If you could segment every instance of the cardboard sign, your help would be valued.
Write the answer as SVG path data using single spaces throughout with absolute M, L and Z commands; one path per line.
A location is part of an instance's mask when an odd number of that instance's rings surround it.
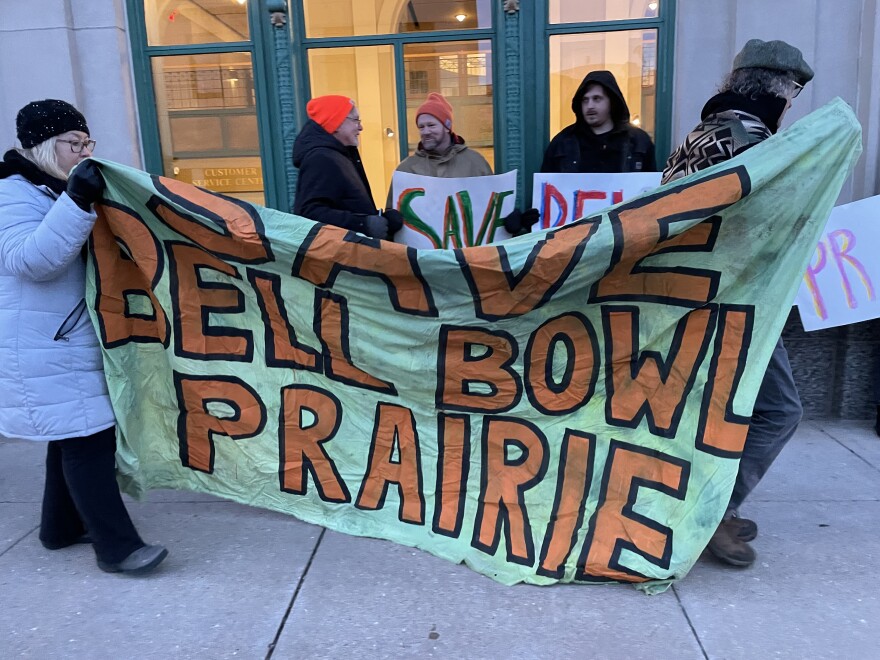
M 533 180 L 532 199 L 532 207 L 537 208 L 542 217 L 533 227 L 533 231 L 561 226 L 652 190 L 660 185 L 661 173 L 589 174 L 548 174 L 536 173 Z
M 510 238 L 503 225 L 502 219 L 514 210 L 516 197 L 516 170 L 503 174 L 479 177 L 451 178 L 431 177 L 396 171 L 392 179 L 392 198 L 394 205 L 404 216 L 404 228 L 395 236 L 396 241 L 413 247 L 428 249 L 469 247 L 490 244 Z
M 798 292 L 797 304 L 804 329 L 809 331 L 849 324 L 880 317 L 880 303 L 877 296 L 877 288 L 880 283 L 880 259 L 876 258 L 880 242 L 880 195 L 837 207 L 833 210 L 805 274 L 803 283 Z

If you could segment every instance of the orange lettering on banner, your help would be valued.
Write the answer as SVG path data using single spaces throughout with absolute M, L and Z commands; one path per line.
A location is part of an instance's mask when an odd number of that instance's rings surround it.
M 258 212 L 245 203 L 166 177 L 152 177 L 157 190 L 193 214 L 204 216 L 215 224 L 217 229 L 212 229 L 192 216 L 175 209 L 157 197 L 152 197 L 147 206 L 171 228 L 206 250 L 219 256 L 247 263 L 262 263 L 273 259 L 268 241 L 263 234 L 262 225 Z
M 577 535 L 583 521 L 585 503 L 592 480 L 595 440 L 595 435 L 567 429 L 562 444 L 559 463 L 559 473 L 553 510 L 541 553 L 540 565 L 536 573 L 547 577 L 562 578 L 564 574 L 565 564 L 577 539 Z
M 587 403 L 594 392 L 599 366 L 599 350 L 596 335 L 588 319 L 579 313 L 568 313 L 551 319 L 543 324 L 530 337 L 525 356 L 525 376 L 527 394 L 534 407 L 540 412 L 547 415 L 558 415 L 572 413 Z M 553 375 L 554 353 L 562 343 L 568 358 L 560 383 L 555 382 Z
M 602 312 L 605 329 L 607 377 L 606 419 L 608 423 L 633 428 L 637 427 L 642 417 L 646 416 L 651 433 L 665 437 L 674 437 L 687 397 L 693 386 L 700 366 L 707 352 L 714 327 L 717 308 L 713 306 L 692 310 L 679 321 L 665 360 L 657 351 L 641 351 L 639 344 L 639 310 L 635 308 L 605 307 Z
M 223 435 L 235 440 L 255 436 L 263 430 L 266 422 L 266 409 L 257 392 L 243 381 L 235 377 L 187 376 L 174 371 L 174 380 L 179 409 L 178 428 L 181 461 L 184 466 L 207 473 L 213 473 L 215 452 L 214 436 Z M 231 408 L 233 413 L 221 416 L 216 412 L 209 411 L 209 404 Z
M 451 415 L 439 414 L 438 450 L 438 465 L 435 495 L 436 506 L 433 523 L 433 532 L 457 538 L 461 532 L 470 459 L 470 418 L 466 415 Z
M 280 490 L 303 496 L 307 491 L 306 471 L 312 475 L 320 498 L 324 501 L 342 503 L 351 501 L 351 496 L 333 461 L 322 445 L 335 436 L 341 423 L 342 409 L 339 400 L 331 393 L 304 385 L 292 385 L 281 389 L 281 424 L 279 441 L 280 457 Z M 304 412 L 311 414 L 310 423 L 306 423 Z
M 691 235 L 667 238 L 670 225 L 674 222 L 710 216 L 740 200 L 747 192 L 750 184 L 745 170 L 739 169 L 698 181 L 675 192 L 656 195 L 630 202 L 611 214 L 615 237 L 615 247 L 611 268 L 593 287 L 591 302 L 618 300 L 649 301 L 697 307 L 716 296 L 720 273 L 715 270 L 667 266 L 647 267 L 641 263 L 644 258 L 656 254 L 679 251 L 693 251 L 711 252 L 719 220 L 698 224 L 683 234 Z
M 168 320 L 164 310 L 152 291 L 160 276 L 159 252 L 155 237 L 129 208 L 100 204 L 95 206 L 99 217 L 92 232 L 92 251 L 97 274 L 96 281 L 97 297 L 95 307 L 98 317 L 102 342 L 105 348 L 113 348 L 130 342 L 157 342 L 167 346 L 169 331 Z M 133 295 L 149 301 L 151 314 L 129 312 L 129 302 Z M 131 258 L 123 253 L 117 241 L 122 241 Z
M 176 341 L 175 351 L 181 356 L 199 359 L 221 359 L 241 361 L 251 361 L 253 354 L 253 339 L 251 331 L 209 324 L 208 318 L 209 312 L 228 313 L 240 313 L 245 310 L 243 293 L 231 283 L 203 282 L 201 275 L 202 269 L 210 269 L 236 279 L 240 277 L 236 268 L 199 248 L 184 243 L 167 243 L 172 263 L 172 278 L 171 295 L 174 312 L 175 337 Z
M 269 366 L 283 367 L 313 371 L 319 371 L 321 367 L 321 354 L 297 340 L 295 331 L 289 322 L 281 291 L 281 278 L 276 275 L 248 270 L 248 278 L 258 295 L 258 301 L 263 317 L 265 332 L 266 361 Z
M 337 227 L 319 224 L 309 232 L 307 239 L 303 242 L 293 264 L 292 275 L 306 280 L 319 287 L 331 287 L 340 272 L 347 271 L 360 275 L 378 277 L 387 287 L 392 305 L 395 310 L 418 316 L 438 316 L 430 289 L 420 273 L 415 249 L 390 242 L 365 238 Z
M 483 246 L 454 251 L 473 295 L 477 317 L 490 321 L 519 316 L 538 308 L 549 301 L 557 290 L 562 286 L 583 252 L 587 243 L 598 227 L 599 220 L 585 220 L 559 228 L 536 243 L 519 273 L 513 273 L 507 258 L 506 249 L 502 246 Z
M 679 500 L 684 500 L 689 474 L 689 464 L 679 459 L 642 448 L 612 441 L 602 482 L 602 490 L 578 564 L 577 579 L 589 581 L 593 578 L 634 582 L 641 582 L 648 579 L 644 574 L 624 566 L 620 562 L 623 551 L 631 552 L 664 569 L 669 569 L 672 552 L 672 529 L 635 512 L 634 508 L 641 488 L 656 490 Z
M 517 350 L 514 338 L 503 331 L 491 331 L 478 328 L 457 328 L 445 325 L 441 327 L 438 358 L 438 391 L 435 399 L 437 408 L 470 412 L 501 412 L 509 410 L 517 404 L 521 397 L 522 385 L 518 375 L 511 366 L 516 359 Z M 484 351 L 481 355 L 474 355 L 473 351 L 478 347 Z
M 352 385 L 389 394 L 398 394 L 393 384 L 376 378 L 353 364 L 350 354 L 348 338 L 349 320 L 346 299 L 324 292 L 316 291 L 316 302 L 320 311 L 316 334 L 324 347 L 325 359 L 325 374 L 332 379 Z
M 398 516 L 401 521 L 414 524 L 425 524 L 425 502 L 422 486 L 421 462 L 419 444 L 414 415 L 408 408 L 386 403 L 378 403 L 376 413 L 376 423 L 373 434 L 367 470 L 355 506 L 360 509 L 375 510 L 383 507 L 389 484 L 397 484 L 400 497 L 400 504 Z M 398 459 L 392 458 L 396 444 Z
M 532 531 L 525 504 L 525 492 L 540 482 L 547 470 L 549 455 L 547 440 L 535 424 L 514 418 L 485 416 L 483 421 L 481 491 L 474 527 L 472 546 L 491 555 L 495 554 L 500 538 L 501 526 L 505 529 L 508 562 L 531 566 L 534 562 L 534 545 Z M 518 452 L 518 456 L 509 455 L 510 450 Z
M 754 308 L 746 307 L 722 306 L 719 317 L 718 330 L 703 401 L 695 446 L 700 450 L 723 457 L 737 458 L 741 455 L 750 423 L 750 417 L 732 413 L 732 404 L 739 381 L 745 366 L 753 326 Z

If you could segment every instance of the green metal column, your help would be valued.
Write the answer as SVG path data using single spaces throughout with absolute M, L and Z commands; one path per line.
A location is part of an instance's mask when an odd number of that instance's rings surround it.
M 277 92 L 279 107 L 279 118 L 281 131 L 283 172 L 278 172 L 279 176 L 283 175 L 286 182 L 287 204 L 282 210 L 288 211 L 292 208 L 297 179 L 297 170 L 293 167 L 291 155 L 294 142 L 297 136 L 300 123 L 295 82 L 298 76 L 292 61 L 292 42 L 291 31 L 293 27 L 288 19 L 288 3 L 284 0 L 268 0 L 266 6 L 271 16 L 274 57 L 277 80 Z
M 502 81 L 502 93 L 496 110 L 496 150 L 501 167 L 496 167 L 496 173 L 517 169 L 517 205 L 522 206 L 524 199 L 528 199 L 528 192 L 524 188 L 525 176 L 523 107 L 522 90 L 522 61 L 523 45 L 521 37 L 521 17 L 519 7 L 514 3 L 504 3 L 499 0 L 502 22 L 499 37 L 501 57 L 497 58 L 498 76 Z

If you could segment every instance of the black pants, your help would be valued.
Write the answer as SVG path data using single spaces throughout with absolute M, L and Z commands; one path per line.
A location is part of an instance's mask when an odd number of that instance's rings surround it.
M 110 563 L 117 563 L 144 545 L 129 516 L 121 497 L 115 475 L 115 428 L 111 427 L 94 435 L 47 442 L 46 477 L 41 517 L 40 540 L 48 544 L 62 546 L 73 542 L 86 532 L 91 536 L 98 560 Z
M 748 432 L 744 445 L 736 479 L 728 511 L 736 511 L 762 478 L 785 445 L 793 436 L 802 417 L 803 411 L 786 350 L 781 337 L 776 344 L 756 398 Z

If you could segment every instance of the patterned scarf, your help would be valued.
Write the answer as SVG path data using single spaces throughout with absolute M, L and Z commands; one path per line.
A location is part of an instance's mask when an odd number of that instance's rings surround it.
M 663 173 L 662 183 L 667 183 L 733 158 L 756 144 L 770 137 L 776 131 L 787 100 L 771 95 L 762 95 L 754 100 L 729 92 L 716 95 L 706 103 L 702 113 L 702 122 L 696 126 L 669 158 Z

